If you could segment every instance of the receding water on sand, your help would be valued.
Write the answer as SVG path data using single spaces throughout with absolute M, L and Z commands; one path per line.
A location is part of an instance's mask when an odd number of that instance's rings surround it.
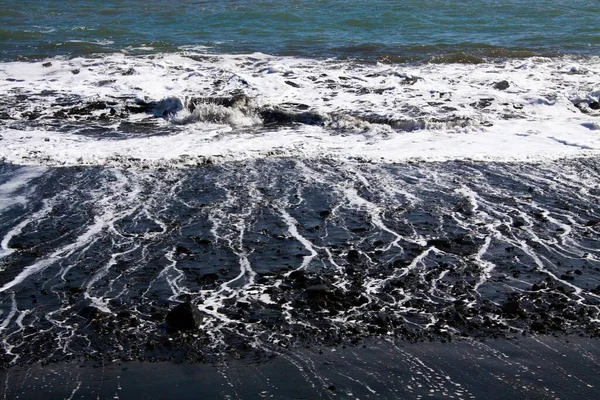
M 173 169 L 70 168 L 2 166 L 4 197 L 19 199 L 18 204 L 6 203 L 0 227 L 2 238 L 2 339 L 7 398 L 20 389 L 23 379 L 40 379 L 40 389 L 90 394 L 132 387 L 141 373 L 158 374 L 152 361 L 185 363 L 183 367 L 162 365 L 176 375 L 153 382 L 164 391 L 182 374 L 200 374 L 199 381 L 187 380 L 181 388 L 207 384 L 206 376 L 219 376 L 219 386 L 206 389 L 221 394 L 279 391 L 284 398 L 297 392 L 303 397 L 380 393 L 385 397 L 454 393 L 458 398 L 483 395 L 479 373 L 497 390 L 540 398 L 555 393 L 588 393 L 597 359 L 599 264 L 597 158 L 587 158 L 537 163 L 485 163 L 468 161 L 382 164 L 333 160 L 272 159 Z M 175 331 L 164 318 L 178 304 L 187 302 L 199 310 L 198 330 Z M 298 386 L 290 386 L 279 370 L 296 377 Z M 555 380 L 568 375 L 570 383 L 556 387 Z M 463 371 L 465 360 L 472 364 L 472 374 Z M 580 359 L 590 365 L 582 372 Z M 133 372 L 119 372 L 122 364 Z M 92 383 L 109 379 L 107 386 Z
M 3 398 L 125 398 L 129 399 L 266 398 L 306 399 L 323 398 L 381 398 L 385 399 L 408 398 L 496 399 L 501 398 L 542 399 L 573 398 L 593 398 L 597 392 L 598 360 L 600 350 L 596 339 L 541 337 L 516 340 L 459 341 L 452 343 L 411 343 L 382 340 L 369 340 L 359 347 L 320 347 L 302 348 L 263 360 L 241 357 L 203 364 L 153 362 L 100 362 L 72 361 L 42 366 L 38 365 L 18 367 L 1 374 L 0 378 L 6 383 L 2 392 Z

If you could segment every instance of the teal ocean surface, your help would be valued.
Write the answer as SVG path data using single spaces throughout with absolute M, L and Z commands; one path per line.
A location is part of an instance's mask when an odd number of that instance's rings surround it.
M 143 1 L 57 1 L 35 0 L 24 2 L 2 0 L 0 8 L 0 56 L 4 61 L 22 59 L 40 59 L 58 55 L 79 56 L 99 53 L 126 52 L 130 53 L 165 52 L 204 48 L 211 53 L 232 53 L 239 54 L 257 52 L 274 55 L 351 58 L 400 61 L 438 60 L 475 62 L 479 59 L 566 54 L 597 55 L 600 49 L 600 3 L 591 0 L 563 1 L 476 0 L 462 1 L 338 1 Z

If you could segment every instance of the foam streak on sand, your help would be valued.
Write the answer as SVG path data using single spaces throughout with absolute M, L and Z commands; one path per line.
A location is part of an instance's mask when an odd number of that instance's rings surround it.
M 144 358 L 171 356 L 175 337 L 194 360 L 207 354 L 246 348 L 269 351 L 317 343 L 337 344 L 380 335 L 412 340 L 502 336 L 543 333 L 597 334 L 599 304 L 598 197 L 598 159 L 550 161 L 542 164 L 462 162 L 378 164 L 331 160 L 300 161 L 275 159 L 232 163 L 179 170 L 124 170 L 108 168 L 51 168 L 38 178 L 28 208 L 9 207 L 10 218 L 0 221 L 4 248 L 14 250 L 2 258 L 0 302 L 8 363 L 17 356 L 35 361 L 59 359 L 67 354 Z M 167 336 L 161 323 L 168 309 L 183 301 L 192 301 L 204 315 L 202 329 L 193 336 Z M 5 172 L 17 179 L 20 170 L 27 176 L 29 167 L 4 165 Z
M 396 65 L 274 57 L 261 54 L 242 56 L 212 56 L 183 53 L 176 55 L 131 56 L 111 55 L 100 58 L 55 59 L 45 62 L 8 62 L 0 64 L 0 90 L 7 94 L 0 104 L 1 157 L 11 163 L 54 165 L 183 166 L 222 160 L 236 160 L 283 156 L 352 158 L 389 162 L 415 159 L 536 160 L 569 156 L 594 155 L 600 151 L 600 136 L 597 131 L 600 63 L 599 59 L 535 58 L 474 65 L 450 64 Z

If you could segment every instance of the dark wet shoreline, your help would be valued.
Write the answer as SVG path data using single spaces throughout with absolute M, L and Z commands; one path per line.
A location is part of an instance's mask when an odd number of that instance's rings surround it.
M 533 164 L 516 164 L 459 162 L 382 165 L 321 160 L 276 159 L 234 163 L 181 170 L 123 170 L 107 168 L 49 168 L 15 194 L 30 199 L 6 212 L 0 230 L 11 253 L 2 259 L 3 364 L 60 363 L 73 359 L 202 362 L 253 352 L 257 357 L 307 346 L 354 346 L 377 337 L 417 343 L 528 337 L 551 334 L 598 338 L 599 255 L 598 160 L 592 158 Z M 199 309 L 198 330 L 174 330 L 166 318 L 172 308 L 187 301 Z M 24 168 L 3 164 L 2 179 L 17 178 Z
M 600 350 L 597 339 L 587 339 L 574 336 L 543 336 L 508 340 L 459 341 L 452 343 L 429 342 L 413 344 L 400 341 L 369 340 L 363 345 L 355 347 L 313 347 L 287 351 L 267 359 L 231 358 L 208 364 L 156 362 L 72 361 L 46 365 L 18 366 L 0 372 L 0 396 L 5 399 L 18 397 L 58 399 L 101 398 L 153 399 L 240 398 L 385 398 L 421 398 L 492 399 L 503 398 L 546 399 L 593 398 L 597 392 Z

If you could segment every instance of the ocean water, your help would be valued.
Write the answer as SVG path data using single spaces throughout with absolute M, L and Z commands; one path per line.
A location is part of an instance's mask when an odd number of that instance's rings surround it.
M 109 1 L 53 2 L 34 0 L 23 4 L 4 0 L 0 13 L 0 51 L 4 60 L 24 58 L 31 59 L 60 55 L 75 56 L 125 51 L 131 53 L 149 52 L 172 52 L 187 48 L 204 47 L 215 53 L 248 53 L 259 52 L 268 54 L 316 57 L 348 57 L 365 59 L 419 60 L 451 54 L 467 57 L 487 57 L 516 55 L 578 53 L 597 55 L 600 46 L 597 2 L 580 0 L 567 3 L 556 1 L 401 1 L 180 1 L 147 1 L 142 5 L 135 1 Z
M 33 396 L 41 390 L 57 390 L 55 397 L 79 398 L 120 391 L 119 377 L 98 388 L 89 363 L 141 362 L 134 371 L 148 371 L 150 361 L 216 363 L 225 382 L 209 389 L 223 397 L 281 396 L 386 398 L 427 396 L 486 397 L 479 380 L 460 373 L 463 363 L 505 397 L 593 397 L 600 356 L 594 342 L 600 333 L 600 5 L 595 1 L 444 1 L 255 1 L 109 1 L 99 2 L 0 1 L 0 357 L 4 397 Z M 565 354 L 575 336 L 579 342 L 563 363 L 554 361 L 555 353 L 530 355 L 531 344 Z M 239 389 L 239 370 L 260 375 L 247 392 Z M 292 389 L 272 366 L 283 363 L 297 381 Z M 172 311 L 181 304 L 194 312 L 182 323 Z M 429 356 L 425 341 L 446 357 Z M 82 363 L 82 374 L 72 374 L 72 363 Z M 377 362 L 383 359 L 398 360 L 400 366 Z

